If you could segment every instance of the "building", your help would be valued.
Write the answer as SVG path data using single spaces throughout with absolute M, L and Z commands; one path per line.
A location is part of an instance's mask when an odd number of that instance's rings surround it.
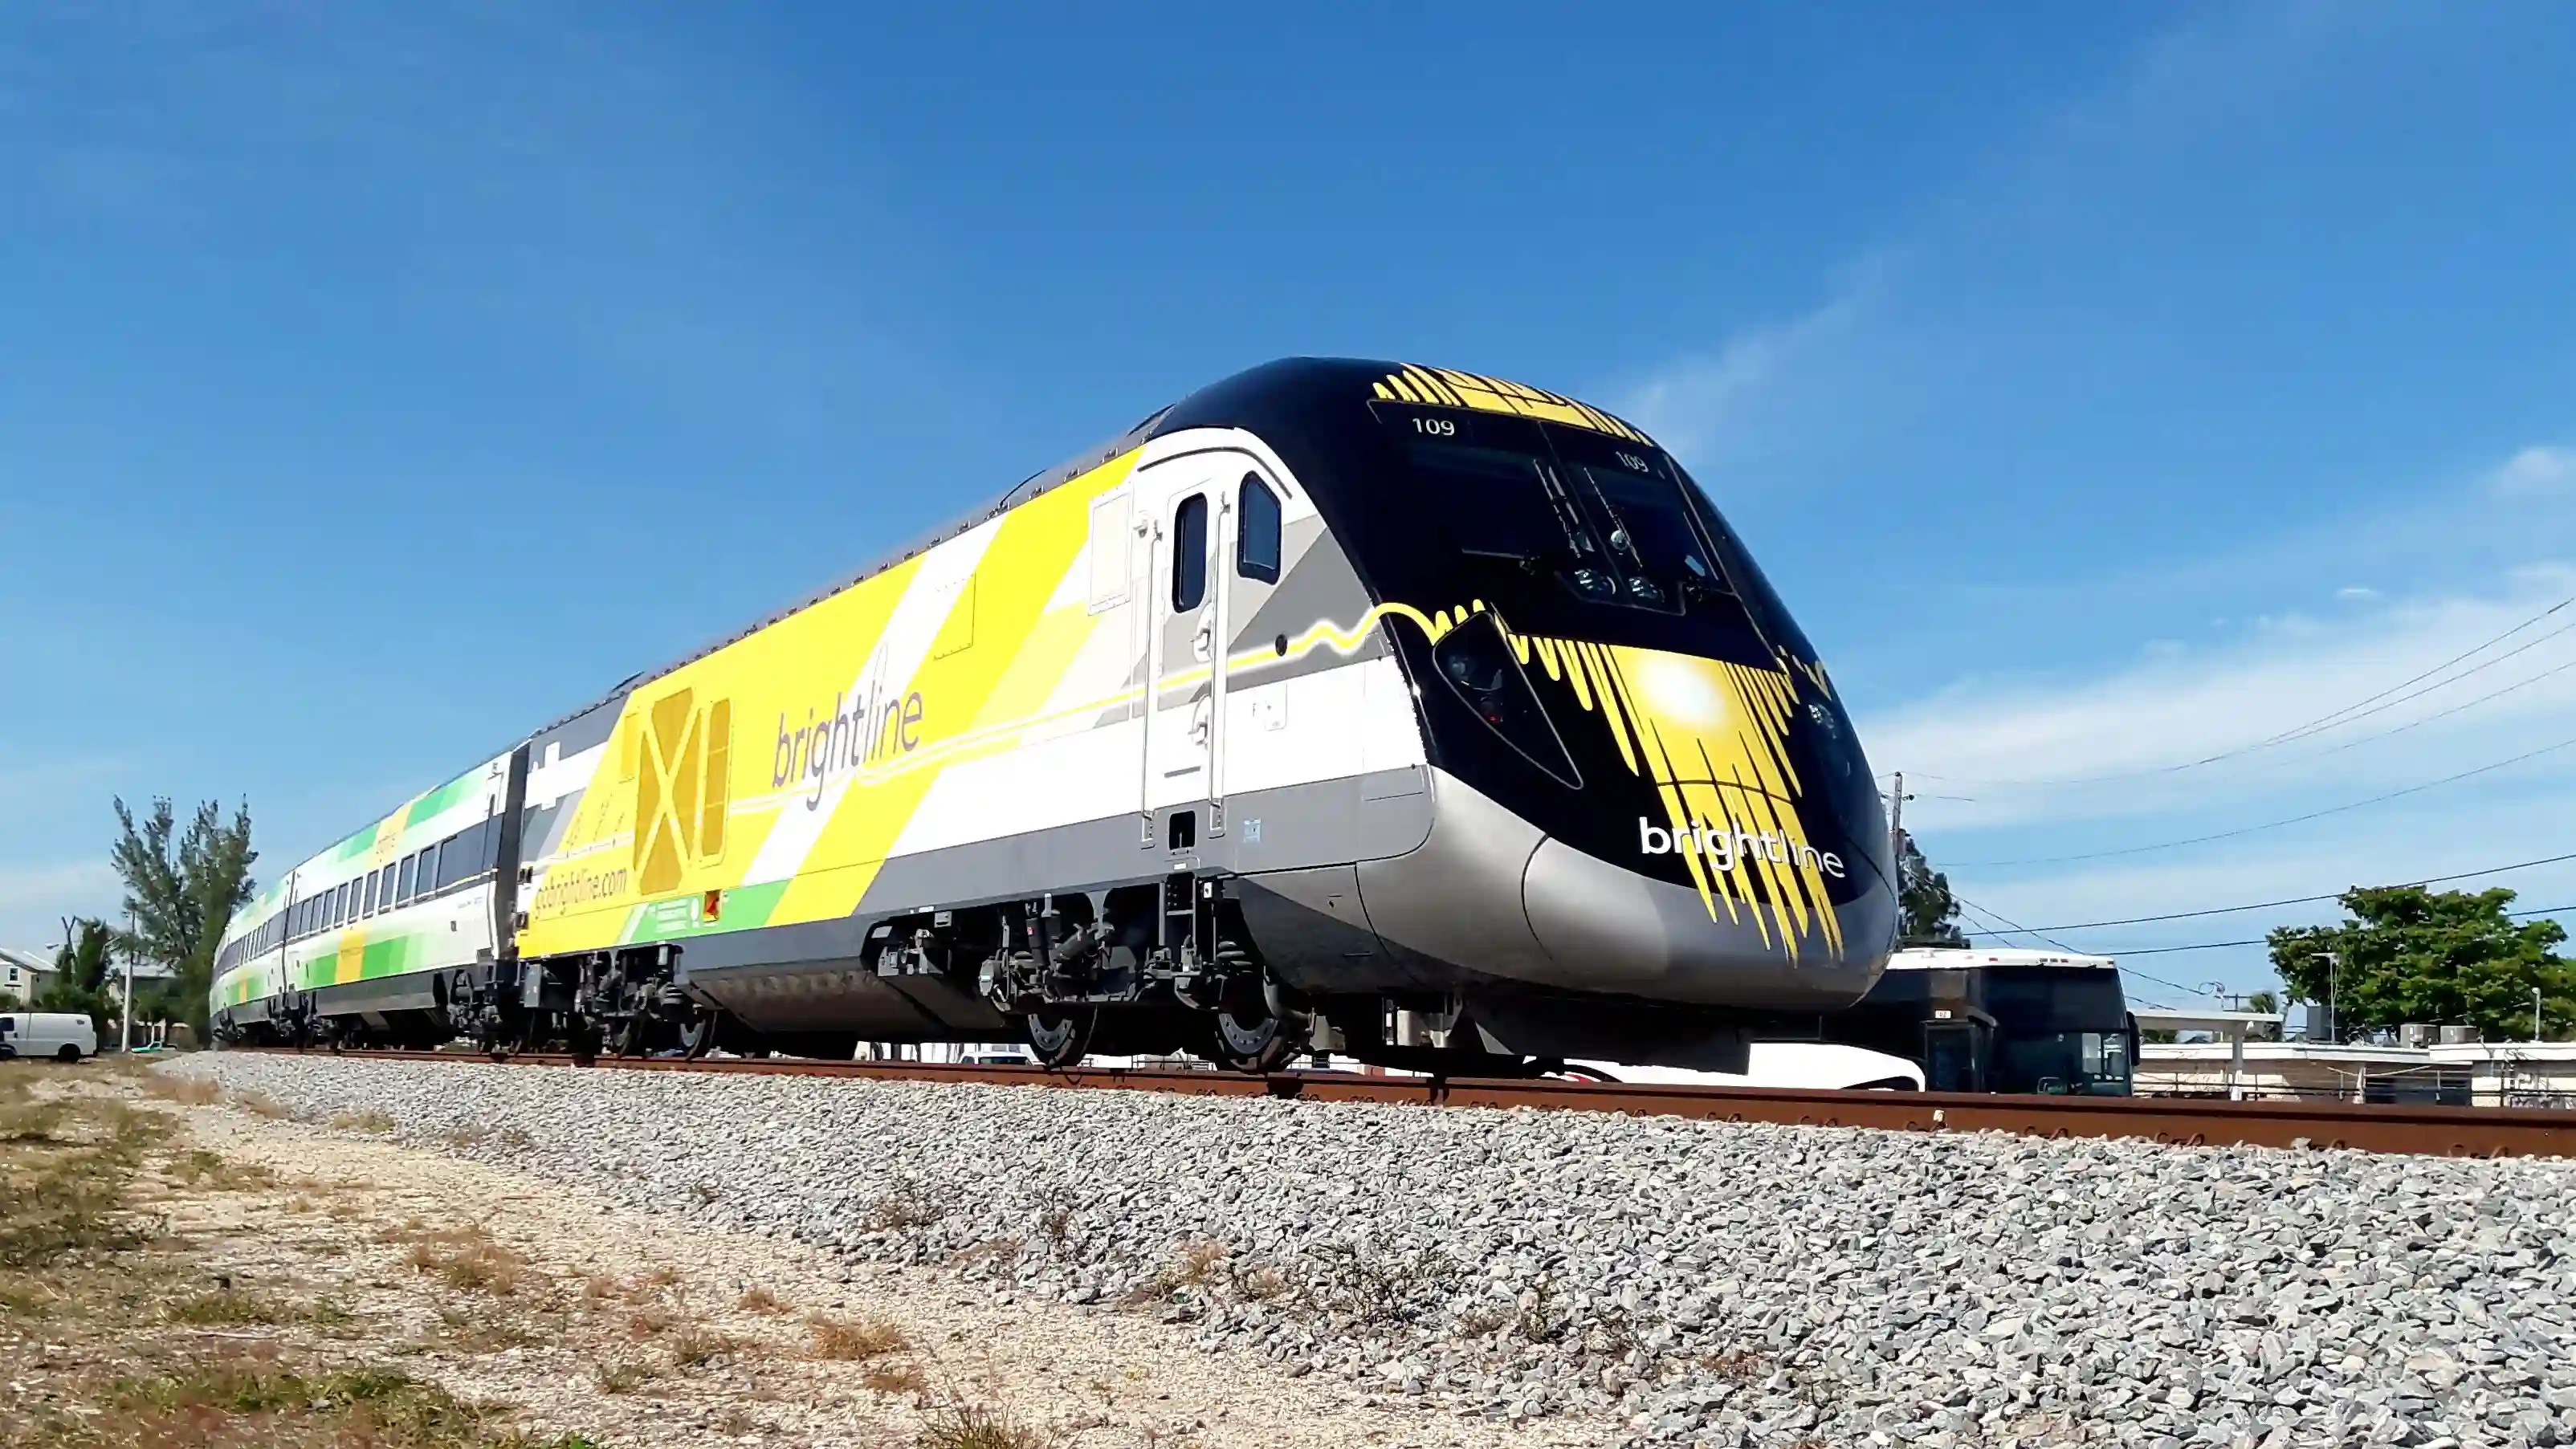
M 2250 1041 L 2240 1037 L 2212 1042 L 2153 1043 L 2142 1046 L 2133 1089 L 2140 1095 L 2223 1097 L 2526 1107 L 2576 1107 L 2576 1042 L 2454 1042 L 2425 1045 L 2390 1045 L 2293 1041 Z
M 31 1005 L 52 977 L 51 956 L 36 951 L 0 948 L 0 994 L 16 998 L 19 1002 Z

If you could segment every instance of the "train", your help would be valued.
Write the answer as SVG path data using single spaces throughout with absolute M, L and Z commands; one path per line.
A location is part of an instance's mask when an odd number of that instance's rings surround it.
M 1100 1053 L 1190 1052 L 1250 1072 L 1321 1051 L 1406 1070 L 1531 1074 L 1586 1060 L 1741 1073 L 1765 1029 L 1861 1001 L 1892 953 L 1899 916 L 1883 802 L 1832 676 L 1727 519 L 1684 467 L 1633 424 L 1573 398 L 1482 374 L 1384 361 L 1296 358 L 1255 367 L 1195 392 L 1064 465 L 1031 476 L 959 527 L 546 724 L 287 870 L 233 917 L 208 1002 L 218 1041 L 849 1055 L 857 1043 L 1019 1040 L 1049 1066 Z M 674 538 L 672 567 L 713 545 Z

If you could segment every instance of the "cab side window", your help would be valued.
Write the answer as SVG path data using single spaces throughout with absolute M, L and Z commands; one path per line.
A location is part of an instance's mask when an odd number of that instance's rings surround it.
M 1238 542 L 1236 564 L 1239 576 L 1273 584 L 1279 579 L 1281 564 L 1281 506 L 1274 492 L 1256 475 L 1246 474 L 1240 485 Z
M 1172 607 L 1176 613 L 1197 610 L 1205 602 L 1208 579 L 1208 500 L 1204 494 L 1194 494 L 1180 504 L 1175 517 L 1172 594 Z

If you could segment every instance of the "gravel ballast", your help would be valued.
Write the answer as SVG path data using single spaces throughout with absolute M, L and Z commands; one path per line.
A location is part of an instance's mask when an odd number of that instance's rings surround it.
M 2555 1445 L 2576 1442 L 2576 1166 L 1730 1124 L 1592 1114 L 1457 1110 L 822 1079 L 201 1054 L 162 1067 L 269 1097 L 304 1119 L 385 1113 L 402 1139 L 572 1182 L 663 1212 L 790 1237 L 863 1259 L 931 1266 L 993 1294 L 1156 1315 L 1370 1395 L 1499 1419 L 1603 1414 L 1638 1441 L 1732 1445 L 2239 1444 Z

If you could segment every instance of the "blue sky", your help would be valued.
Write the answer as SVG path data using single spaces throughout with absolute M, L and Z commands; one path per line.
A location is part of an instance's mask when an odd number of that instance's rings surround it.
M 2192 770 L 2159 770 L 2294 731 L 2576 595 L 2576 95 L 2563 84 L 2576 11 L 2548 4 L 1886 7 L 1423 7 L 1151 8 L 1071 19 L 965 7 L 36 6 L 0 26 L 0 941 L 50 941 L 58 915 L 111 908 L 109 796 L 248 797 L 268 864 L 281 864 L 612 684 L 911 540 L 1203 381 L 1287 353 L 1379 354 L 1505 374 L 1625 409 L 1681 453 L 1749 537 L 1850 695 L 1878 768 L 1914 776 L 1910 819 L 1969 900 L 2027 926 L 2152 914 L 2464 870 L 2576 850 L 2576 748 L 2300 825 L 2151 850 L 2422 784 L 2576 737 L 2574 608 L 2509 639 L 2525 653 L 2338 728 Z M 2254 936 L 2307 907 L 2062 935 L 2072 945 L 2126 951 Z M 2166 983 L 2261 985 L 2259 949 L 2133 956 Z M 2533 905 L 2576 904 L 2576 868 L 2501 876 Z

